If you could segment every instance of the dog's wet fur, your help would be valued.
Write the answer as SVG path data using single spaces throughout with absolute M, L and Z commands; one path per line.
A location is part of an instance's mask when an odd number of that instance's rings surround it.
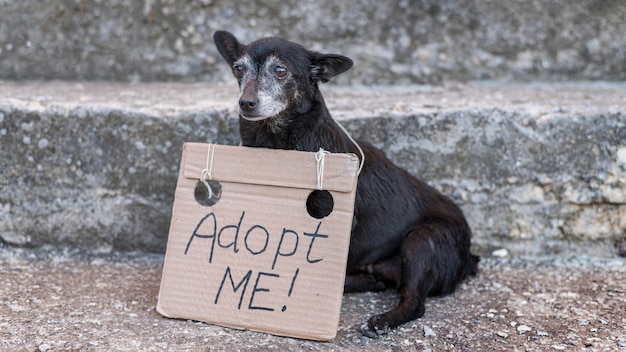
M 425 311 L 425 300 L 428 295 L 441 295 L 453 292 L 461 280 L 476 273 L 479 258 L 470 253 L 471 231 L 461 209 L 448 198 L 394 164 L 377 148 L 366 142 L 358 141 L 366 159 L 358 183 L 344 292 L 380 291 L 390 287 L 399 289 L 400 301 L 396 307 L 387 312 L 372 317 L 360 327 L 363 334 L 371 338 L 386 333 L 391 329 L 422 316 Z M 352 60 L 344 56 L 311 51 L 298 44 L 275 37 L 264 38 L 244 46 L 229 32 L 219 31 L 213 34 L 217 49 L 231 67 L 240 87 L 239 104 L 241 143 L 245 146 L 316 152 L 321 148 L 331 152 L 360 154 L 354 144 L 331 117 L 317 86 L 352 68 Z

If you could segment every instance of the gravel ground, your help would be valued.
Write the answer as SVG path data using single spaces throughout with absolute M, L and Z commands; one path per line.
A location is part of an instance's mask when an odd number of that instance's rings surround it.
M 453 295 L 428 299 L 426 316 L 397 328 L 382 339 L 369 339 L 361 336 L 358 329 L 365 318 L 394 306 L 398 296 L 394 291 L 345 295 L 337 335 L 334 341 L 324 343 L 275 336 L 249 331 L 242 331 L 196 322 L 163 318 L 155 310 L 163 259 L 160 255 L 114 253 L 106 256 L 70 251 L 17 249 L 0 247 L 0 350 L 47 351 L 71 350 L 92 351 L 147 351 L 284 350 L 434 351 L 446 350 L 463 351 L 547 351 L 551 350 L 598 351 L 626 350 L 626 260 L 619 258 L 577 257 L 525 258 L 483 258 L 479 275 L 465 282 Z

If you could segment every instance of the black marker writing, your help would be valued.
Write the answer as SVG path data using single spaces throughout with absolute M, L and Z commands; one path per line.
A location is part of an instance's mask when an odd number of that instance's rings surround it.
M 319 262 L 323 260 L 323 258 L 314 259 L 310 259 L 311 254 L 312 250 L 313 244 L 316 238 L 328 238 L 328 235 L 320 234 L 318 233 L 322 223 L 321 220 L 318 224 L 316 229 L 314 233 L 306 233 L 305 231 L 304 235 L 307 236 L 311 237 L 311 241 L 308 249 L 306 258 L 308 263 L 315 263 Z
M 249 270 L 245 276 L 241 280 L 236 286 L 231 273 L 230 265 L 226 269 L 226 270 L 218 290 L 214 301 L 214 305 L 218 303 L 221 292 L 227 277 L 229 278 L 232 289 L 236 293 L 242 285 L 244 285 L 241 293 L 238 305 L 238 309 L 240 309 L 242 304 L 243 298 L 251 276 L 252 274 L 252 270 Z M 257 282 L 258 284 L 258 277 Z

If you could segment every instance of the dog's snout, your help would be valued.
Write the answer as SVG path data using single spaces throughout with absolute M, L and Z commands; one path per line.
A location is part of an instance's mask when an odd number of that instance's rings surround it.
M 251 97 L 242 97 L 239 101 L 239 106 L 241 111 L 244 112 L 251 112 L 256 108 L 258 103 L 257 101 L 258 100 Z
M 252 114 L 258 106 L 259 101 L 257 96 L 256 87 L 254 80 L 249 80 L 251 81 L 246 82 L 242 90 L 241 94 L 239 98 L 239 104 L 240 112 L 244 114 Z

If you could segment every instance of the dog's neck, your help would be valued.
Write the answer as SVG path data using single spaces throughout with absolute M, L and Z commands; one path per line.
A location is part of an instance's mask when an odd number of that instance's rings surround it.
M 313 152 L 323 148 L 332 152 L 346 152 L 351 151 L 350 143 L 345 143 L 346 137 L 333 120 L 326 106 L 321 93 L 317 90 L 314 97 L 302 113 L 297 112 L 266 119 L 262 121 L 250 121 L 240 118 L 240 133 L 243 146 L 293 150 L 309 151 Z

